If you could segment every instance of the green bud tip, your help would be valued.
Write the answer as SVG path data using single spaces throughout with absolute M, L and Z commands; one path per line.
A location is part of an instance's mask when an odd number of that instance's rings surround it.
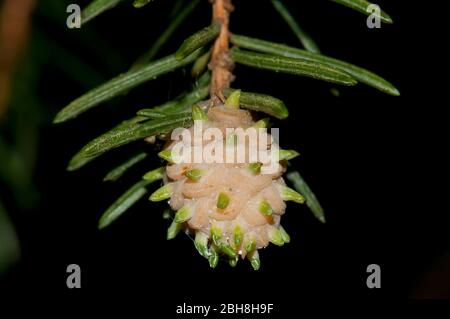
M 185 206 L 178 210 L 175 216 L 174 221 L 178 223 L 182 223 L 188 220 L 192 217 L 193 213 L 191 209 L 186 206 Z
M 216 267 L 218 263 L 219 258 L 218 254 L 216 250 L 213 246 L 211 246 L 209 254 L 209 259 L 208 257 L 209 264 L 211 268 L 216 268 Z
M 294 150 L 279 150 L 278 153 L 279 161 L 286 160 L 290 160 L 295 158 L 301 154 Z
M 285 186 L 284 185 L 281 191 L 281 196 L 284 201 L 293 201 L 297 203 L 301 204 L 305 203 L 305 199 L 301 194 L 290 188 Z
M 196 120 L 202 121 L 206 121 L 208 120 L 208 116 L 207 115 L 203 110 L 202 108 L 201 108 L 197 105 L 193 105 L 192 108 L 192 117 L 194 121 L 198 121 Z
M 269 241 L 278 246 L 280 246 L 284 245 L 284 241 L 281 234 L 280 230 L 274 227 L 271 229 L 270 229 L 268 234 L 269 236 Z
M 235 90 L 230 94 L 225 103 L 226 106 L 232 108 L 239 108 L 240 102 L 241 90 Z
M 279 230 L 281 234 L 282 239 L 284 242 L 285 243 L 290 243 L 290 237 L 289 235 L 282 226 L 279 226 Z
M 208 236 L 203 233 L 197 230 L 194 242 L 195 247 L 202 257 L 208 258 L 209 257 L 209 253 L 207 245 L 208 241 Z
M 249 171 L 254 175 L 260 174 L 261 171 L 262 163 L 258 162 L 256 163 L 250 163 L 248 166 Z
M 173 193 L 173 185 L 171 184 L 166 184 L 157 190 L 150 196 L 149 200 L 153 202 L 157 202 L 165 200 L 171 197 Z
M 253 126 L 253 128 L 259 129 L 262 128 L 267 128 L 269 124 L 269 118 L 266 118 L 262 119 L 256 122 Z
M 143 177 L 144 180 L 152 181 L 152 182 L 163 178 L 165 170 L 164 167 L 160 167 L 145 174 Z
M 242 243 L 243 235 L 243 233 L 241 228 L 238 224 L 234 229 L 233 234 L 233 241 L 236 248 L 240 247 Z
M 222 245 L 221 244 L 221 235 L 222 237 L 221 230 L 217 227 L 213 226 L 212 228 L 211 226 L 211 236 L 214 243 L 215 244 L 218 246 Z
M 194 169 L 185 173 L 185 176 L 189 178 L 189 179 L 193 181 L 197 181 L 202 177 L 203 173 L 203 171 L 199 169 Z
M 238 258 L 233 258 L 229 260 L 229 265 L 232 267 L 236 267 L 236 266 L 238 262 Z
M 229 205 L 230 199 L 228 195 L 222 192 L 221 192 L 218 197 L 217 203 L 217 207 L 220 209 L 224 209 Z
M 262 200 L 259 206 L 259 210 L 263 215 L 267 216 L 271 216 L 273 213 L 272 207 L 270 205 L 267 201 L 268 200 Z
M 224 244 L 221 244 L 219 248 L 224 254 L 232 258 L 235 258 L 237 255 L 235 251 L 228 245 Z
M 256 250 L 254 251 L 248 255 L 248 258 L 254 270 L 259 270 L 261 265 L 261 264 L 258 251 Z
M 246 242 L 245 248 L 248 253 L 249 253 L 255 250 L 256 246 L 256 241 L 254 239 L 250 239 L 250 240 Z
M 169 148 L 158 153 L 158 156 L 163 159 L 172 164 L 173 164 L 172 153 L 172 152 Z
M 173 221 L 169 227 L 167 231 L 167 240 L 170 240 L 175 238 L 181 229 L 181 224 L 177 223 L 178 222 Z

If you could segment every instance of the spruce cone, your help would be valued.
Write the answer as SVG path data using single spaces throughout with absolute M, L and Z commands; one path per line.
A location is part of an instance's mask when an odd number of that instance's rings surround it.
M 280 224 L 280 220 L 286 209 L 285 200 L 292 200 L 301 203 L 305 202 L 303 197 L 285 185 L 282 175 L 285 171 L 284 159 L 291 158 L 299 153 L 292 151 L 279 151 L 281 162 L 277 161 L 269 172 L 267 165 L 256 162 L 252 164 L 249 160 L 248 151 L 251 146 L 246 138 L 237 138 L 235 133 L 227 134 L 227 128 L 237 129 L 260 128 L 265 125 L 265 121 L 254 122 L 249 111 L 238 109 L 238 93 L 234 97 L 230 97 L 226 104 L 210 108 L 206 115 L 199 106 L 193 106 L 193 119 L 201 120 L 202 132 L 210 128 L 220 129 L 224 139 L 217 143 L 236 149 L 240 146 L 247 151 L 244 161 L 226 162 L 224 153 L 222 163 L 191 163 L 181 162 L 169 164 L 166 168 L 165 185 L 151 196 L 151 200 L 157 201 L 170 197 L 169 203 L 171 208 L 177 212 L 168 233 L 168 239 L 172 239 L 181 228 L 190 233 L 195 233 L 195 245 L 200 254 L 209 260 L 211 267 L 215 267 L 221 254 L 227 257 L 232 267 L 236 264 L 239 257 L 249 259 L 254 269 L 258 269 L 260 265 L 258 250 L 267 246 L 271 242 L 280 246 L 289 241 L 289 237 Z M 263 139 L 258 135 L 258 143 L 264 143 L 264 151 L 269 152 L 277 147 L 268 133 Z M 171 142 L 160 155 L 172 162 L 171 154 L 175 143 Z M 199 142 L 205 147 L 213 142 L 203 140 Z M 189 129 L 193 137 L 194 126 Z M 195 145 L 196 141 L 192 141 L 190 145 Z

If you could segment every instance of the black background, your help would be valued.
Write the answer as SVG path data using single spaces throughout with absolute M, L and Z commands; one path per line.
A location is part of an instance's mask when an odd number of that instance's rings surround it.
M 22 245 L 22 261 L 1 284 L 8 290 L 47 291 L 69 299 L 72 295 L 113 293 L 118 300 L 130 295 L 149 296 L 147 304 L 167 316 L 174 314 L 176 305 L 184 303 L 204 304 L 228 302 L 245 303 L 275 303 L 278 312 L 294 311 L 302 299 L 402 297 L 414 296 L 424 277 L 448 250 L 448 235 L 439 211 L 432 207 L 439 194 L 430 192 L 433 185 L 419 180 L 430 175 L 433 168 L 421 159 L 433 156 L 433 140 L 426 139 L 422 131 L 438 129 L 438 125 L 428 128 L 428 117 L 436 103 L 431 92 L 436 89 L 433 80 L 427 75 L 436 61 L 429 49 L 431 39 L 425 40 L 422 28 L 426 23 L 401 2 L 379 1 L 396 22 L 378 29 L 367 29 L 365 16 L 330 1 L 285 1 L 302 25 L 317 41 L 323 53 L 367 68 L 383 76 L 399 88 L 402 97 L 391 97 L 361 84 L 353 88 L 339 87 L 340 97 L 335 97 L 329 92 L 333 85 L 305 78 L 265 72 L 238 65 L 235 70 L 236 80 L 232 85 L 244 90 L 268 93 L 284 100 L 292 113 L 285 122 L 274 121 L 274 126 L 281 128 L 280 140 L 283 147 L 298 149 L 302 155 L 293 161 L 325 207 L 327 224 L 321 225 L 305 207 L 290 205 L 282 221 L 292 238 L 291 243 L 281 248 L 271 246 L 261 252 L 262 269 L 255 273 L 247 262 L 241 262 L 233 269 L 223 262 L 214 271 L 196 252 L 189 238 L 183 235 L 170 242 L 165 240 L 167 222 L 160 217 L 164 206 L 142 201 L 107 229 L 98 232 L 97 222 L 105 208 L 144 172 L 158 166 L 158 160 L 151 160 L 136 167 L 122 180 L 114 184 L 101 183 L 103 176 L 132 150 L 145 146 L 139 143 L 114 151 L 79 171 L 71 173 L 64 171 L 67 161 L 84 143 L 142 107 L 161 103 L 182 91 L 190 82 L 188 73 L 178 72 L 164 76 L 90 112 L 67 124 L 52 126 L 49 122 L 42 130 L 39 163 L 35 178 L 42 195 L 41 204 L 35 211 L 13 215 Z M 72 39 L 86 28 L 96 28 L 128 64 L 149 46 L 166 25 L 170 1 L 156 1 L 142 10 L 136 10 L 124 5 L 103 15 L 79 30 L 69 30 L 63 25 L 54 25 L 38 15 L 34 19 L 90 63 L 100 63 L 89 58 L 89 52 L 97 43 L 81 44 Z M 298 41 L 267 1 L 236 1 L 231 23 L 232 32 L 295 45 Z M 47 97 L 54 113 L 85 90 L 50 67 L 41 77 L 42 95 Z M 162 55 L 173 52 L 182 39 L 209 23 L 210 9 L 206 1 L 164 48 Z M 80 264 L 82 271 L 82 290 L 75 291 L 66 288 L 66 266 L 73 263 Z M 382 272 L 382 289 L 369 290 L 366 285 L 366 267 L 371 263 L 380 264 Z M 127 69 L 125 65 L 102 70 L 109 77 Z

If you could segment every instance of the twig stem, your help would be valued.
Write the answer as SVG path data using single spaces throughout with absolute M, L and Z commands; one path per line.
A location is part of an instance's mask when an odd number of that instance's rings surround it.
M 209 66 L 212 71 L 211 93 L 211 97 L 216 103 L 219 99 L 224 100 L 223 90 L 229 87 L 234 78 L 232 73 L 233 63 L 229 56 L 229 20 L 230 12 L 234 9 L 230 0 L 214 0 L 213 9 L 213 21 L 217 21 L 221 23 L 221 30 L 219 35 L 215 42 L 212 53 L 211 62 Z

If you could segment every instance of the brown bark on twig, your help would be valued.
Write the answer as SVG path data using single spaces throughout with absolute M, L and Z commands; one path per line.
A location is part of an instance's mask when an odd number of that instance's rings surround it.
M 5 0 L 0 7 L 0 117 L 5 113 L 8 104 L 11 87 L 11 80 L 15 70 L 17 63 L 26 44 L 31 22 L 31 14 L 35 4 L 35 0 Z
M 224 100 L 223 90 L 229 87 L 234 78 L 232 71 L 234 65 L 229 56 L 229 16 L 233 8 L 231 0 L 214 0 L 213 9 L 213 21 L 221 22 L 221 28 L 220 33 L 214 44 L 211 61 L 209 67 L 212 71 L 211 93 L 211 97 L 216 103 L 218 99 Z

